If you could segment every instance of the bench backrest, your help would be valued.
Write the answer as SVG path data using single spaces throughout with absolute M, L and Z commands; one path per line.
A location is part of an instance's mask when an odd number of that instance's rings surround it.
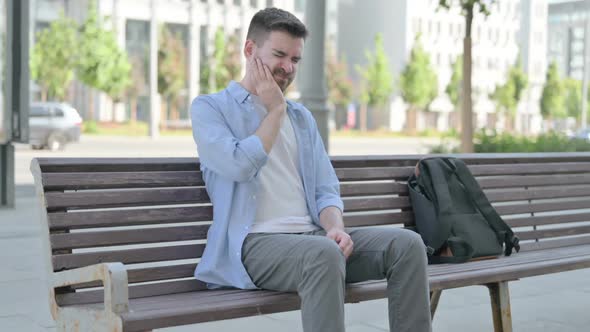
M 206 246 L 206 234 L 212 219 L 212 209 L 196 158 L 100 159 L 47 158 L 34 160 L 31 167 L 35 177 L 38 191 L 44 203 L 43 214 L 46 225 L 51 271 L 57 271 L 105 262 L 121 262 L 127 265 L 131 298 L 205 289 L 203 284 L 194 280 L 193 271 Z M 523 250 L 590 243 L 590 153 L 565 154 L 463 155 L 462 159 L 466 162 L 493 204 L 521 238 Z M 345 205 L 345 222 L 347 226 L 391 225 L 413 228 L 413 216 L 405 182 L 421 155 L 406 156 L 369 156 L 333 157 L 332 161 L 341 182 L 341 192 Z M 103 296 L 98 283 L 92 283 L 72 288 L 55 290 L 60 304 L 100 302 Z

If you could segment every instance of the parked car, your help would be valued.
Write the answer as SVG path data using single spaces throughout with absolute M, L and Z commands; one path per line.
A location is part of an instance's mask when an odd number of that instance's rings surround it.
M 572 138 L 583 139 L 583 140 L 590 141 L 590 128 L 586 128 L 580 130 L 572 136 Z
M 41 149 L 46 148 L 53 151 L 63 149 L 67 143 L 79 141 L 82 127 L 82 119 L 77 110 L 65 103 L 53 102 L 36 102 L 30 104 L 29 125 L 30 131 L 29 140 L 33 149 Z

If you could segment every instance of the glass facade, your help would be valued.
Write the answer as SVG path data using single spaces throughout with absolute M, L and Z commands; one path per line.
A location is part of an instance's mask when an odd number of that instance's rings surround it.
M 9 139 L 9 134 L 10 132 L 8 127 L 10 123 L 8 117 L 10 113 L 6 111 L 8 108 L 6 97 L 6 84 L 7 80 L 6 73 L 6 61 L 7 39 L 7 12 L 6 0 L 0 0 L 0 144 L 6 143 Z

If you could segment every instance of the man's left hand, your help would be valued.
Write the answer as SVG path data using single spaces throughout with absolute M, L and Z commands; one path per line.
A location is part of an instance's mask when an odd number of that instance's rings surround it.
M 349 234 L 342 230 L 338 229 L 334 230 L 329 230 L 325 236 L 333 240 L 338 244 L 344 255 L 346 259 L 350 256 L 353 250 L 353 242 Z

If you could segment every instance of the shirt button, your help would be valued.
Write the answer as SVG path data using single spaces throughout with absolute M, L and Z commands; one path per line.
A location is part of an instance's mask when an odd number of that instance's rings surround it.
M 256 199 L 256 195 L 252 195 L 252 199 Z
M 237 252 L 236 255 L 239 256 L 240 256 L 240 252 Z

